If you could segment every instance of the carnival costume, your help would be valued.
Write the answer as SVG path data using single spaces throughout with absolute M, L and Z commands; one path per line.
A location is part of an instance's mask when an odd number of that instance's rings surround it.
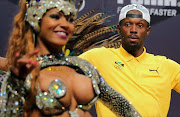
M 131 103 L 126 100 L 125 97 L 110 87 L 104 80 L 100 75 L 96 69 L 97 68 L 93 66 L 88 62 L 80 58 L 71 56 L 66 57 L 62 54 L 51 54 L 47 55 L 43 55 L 36 57 L 39 62 L 41 70 L 47 68 L 51 66 L 67 66 L 75 69 L 77 73 L 82 74 L 86 76 L 91 79 L 95 94 L 95 97 L 88 104 L 84 105 L 77 105 L 77 107 L 85 111 L 89 110 L 94 103 L 99 99 L 101 101 L 111 110 L 118 116 L 133 117 L 140 117 L 140 114 L 136 110 L 131 104 Z M 32 80 L 31 74 L 27 76 L 26 80 L 17 76 L 16 77 L 10 69 L 7 76 L 3 82 L 1 87 L 0 102 L 0 106 L 1 116 L 4 117 L 15 116 L 19 117 L 23 116 L 23 106 L 28 93 L 31 86 L 31 78 Z M 73 112 L 71 112 L 68 107 L 66 107 L 58 100 L 66 94 L 66 85 L 60 80 L 53 80 L 49 86 L 48 92 L 43 92 L 38 83 L 37 86 L 38 88 L 36 98 L 36 104 L 38 108 L 43 114 L 48 115 L 57 115 L 62 113 L 68 110 L 71 117 L 78 117 L 77 109 Z M 40 19 L 42 19 L 44 13 L 49 9 L 53 8 L 57 8 L 61 11 L 66 15 L 71 13 L 75 15 L 75 9 L 73 0 L 32 0 L 27 3 L 27 7 L 26 20 L 33 28 L 38 33 L 40 29 L 38 23 Z

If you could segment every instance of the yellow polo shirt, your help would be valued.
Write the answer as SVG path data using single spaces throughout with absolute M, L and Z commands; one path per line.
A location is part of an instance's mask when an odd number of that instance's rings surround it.
M 131 55 L 121 46 L 121 47 L 117 49 L 111 48 L 103 48 L 105 47 L 93 49 L 82 54 L 80 57 L 85 59 L 92 63 L 99 71 L 107 83 L 113 88 L 119 92 L 127 98 L 138 111 L 143 117 L 166 117 L 169 109 L 171 94 L 171 90 L 173 89 L 180 93 L 180 65 L 172 60 L 168 59 L 163 56 L 155 56 L 152 54 L 146 53 L 146 49 L 144 47 L 144 51 L 141 56 L 135 57 Z M 116 117 L 111 111 L 100 102 L 98 101 L 96 105 L 96 109 L 98 117 Z

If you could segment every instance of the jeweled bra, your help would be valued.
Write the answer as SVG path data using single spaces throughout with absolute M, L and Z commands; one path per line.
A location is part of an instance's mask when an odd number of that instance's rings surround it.
M 76 70 L 77 73 L 83 74 L 90 78 L 92 81 L 93 87 L 96 95 L 91 102 L 90 102 L 86 105 L 77 105 L 77 108 L 79 108 L 85 111 L 88 111 L 91 107 L 97 100 L 100 93 L 99 88 L 97 82 L 99 78 L 99 75 L 96 69 L 96 68 L 86 61 L 77 57 L 70 56 L 68 57 L 64 57 L 63 54 L 56 54 L 52 55 L 44 55 L 37 57 L 38 62 L 39 61 L 41 68 L 42 69 L 46 68 L 50 66 L 68 66 Z M 66 92 L 66 87 L 64 83 L 62 81 L 58 80 L 54 80 L 50 83 L 49 88 L 49 92 L 42 92 L 39 86 L 38 87 L 38 94 L 36 97 L 36 103 L 39 109 L 46 115 L 55 115 L 60 114 L 65 111 L 69 109 L 65 107 L 64 107 L 60 101 L 58 101 L 58 99 L 64 96 Z
M 68 66 L 76 70 L 78 73 L 83 74 L 90 78 L 91 78 L 96 95 L 97 94 L 95 98 L 89 103 L 86 105 L 78 105 L 77 108 L 81 108 L 83 110 L 87 110 L 96 102 L 97 98 L 106 106 L 116 114 L 116 116 L 120 117 L 124 116 L 125 117 L 141 117 L 141 116 L 131 103 L 127 101 L 125 97 L 110 87 L 99 74 L 95 67 L 93 66 L 88 62 L 87 61 L 77 57 L 65 57 L 61 54 L 55 54 L 51 55 L 43 55 L 38 57 L 37 59 L 40 63 L 41 69 L 43 69 L 50 66 L 58 66 L 63 65 Z M 14 78 L 11 74 L 7 74 L 8 78 L 6 78 L 3 82 L 1 89 L 0 100 L 0 109 L 2 117 L 12 116 L 16 116 L 19 117 L 23 116 L 23 109 L 24 99 L 27 94 L 25 90 L 24 81 L 17 79 L 19 78 Z M 48 95 L 46 94 L 55 91 L 59 88 L 51 89 L 49 89 L 49 92 L 45 92 L 43 93 L 39 87 L 38 89 L 37 101 L 36 103 L 39 109 L 42 109 L 42 112 L 46 114 L 59 114 L 67 110 L 60 102 L 55 99 L 58 98 L 54 95 Z M 54 85 L 58 85 L 61 89 L 61 91 L 65 90 L 65 88 L 63 88 L 63 83 L 58 81 L 52 81 L 50 88 Z M 30 83 L 28 78 L 27 77 L 26 83 L 26 87 L 30 86 Z M 46 100 L 39 100 L 43 98 L 49 99 L 48 103 Z M 50 103 L 54 101 L 58 103 Z M 55 106 L 59 107 L 61 108 L 54 108 Z M 49 110 L 50 108 L 50 111 L 46 111 Z M 50 96 L 50 98 L 47 97 Z

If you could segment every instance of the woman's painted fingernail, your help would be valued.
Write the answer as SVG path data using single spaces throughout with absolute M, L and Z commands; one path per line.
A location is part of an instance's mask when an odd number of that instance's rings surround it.
M 27 63 L 31 63 L 31 60 L 29 59 L 28 58 Z
M 33 65 L 36 65 L 37 63 L 37 61 L 33 61 Z
M 39 49 L 36 49 L 35 52 L 39 52 Z
M 17 53 L 16 51 L 15 56 L 18 57 L 19 55 L 18 51 Z

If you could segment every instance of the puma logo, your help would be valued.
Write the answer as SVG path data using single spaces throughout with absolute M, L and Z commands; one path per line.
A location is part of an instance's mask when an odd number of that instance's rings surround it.
M 159 68 L 158 66 L 156 70 L 153 69 L 149 69 L 149 71 L 154 71 L 158 73 L 159 75 L 158 68 Z

